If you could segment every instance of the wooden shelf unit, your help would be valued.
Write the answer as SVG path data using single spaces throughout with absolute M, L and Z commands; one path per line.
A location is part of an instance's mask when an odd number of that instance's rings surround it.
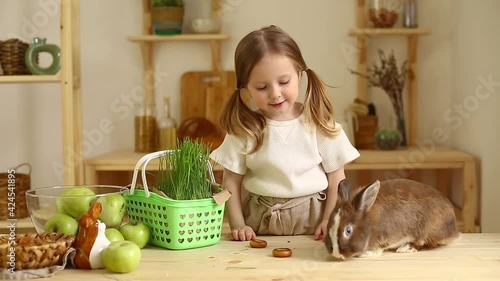
M 126 38 L 132 42 L 139 43 L 143 62 L 143 68 L 145 73 L 144 77 L 150 77 L 154 74 L 153 53 L 153 48 L 156 43 L 187 41 L 203 41 L 208 42 L 211 52 L 212 71 L 217 71 L 221 70 L 221 61 L 220 54 L 221 42 L 230 38 L 227 34 L 190 34 L 168 35 L 153 35 L 151 24 L 151 0 L 142 0 L 143 13 L 142 30 L 143 34 L 139 35 L 131 35 Z M 137 153 L 130 151 L 113 151 L 85 160 L 85 183 L 97 182 L 97 172 L 102 171 L 133 171 L 137 161 L 145 154 Z M 154 79 L 144 79 L 145 99 L 145 103 L 150 104 L 154 104 L 155 100 L 154 83 Z M 212 13 L 214 18 L 220 18 L 220 0 L 213 0 L 213 8 Z M 149 167 L 158 166 L 153 163 Z
M 382 36 L 407 36 L 407 42 L 408 69 L 407 88 L 407 101 L 408 107 L 406 111 L 407 118 L 406 118 L 408 133 L 408 146 L 416 146 L 417 126 L 417 122 L 418 118 L 417 113 L 417 80 L 418 76 L 417 71 L 417 54 L 419 37 L 427 35 L 431 33 L 430 28 L 366 28 L 365 12 L 365 0 L 358 0 L 356 10 L 356 27 L 349 30 L 348 35 L 356 37 L 356 46 L 359 51 L 357 70 L 360 73 L 367 74 L 367 42 L 371 37 Z M 362 100 L 368 102 L 367 85 L 367 79 L 357 76 L 357 97 Z
M 63 166 L 63 179 L 65 185 L 73 185 L 83 182 L 83 159 L 82 155 L 81 100 L 80 75 L 80 52 L 79 10 L 80 4 L 79 0 L 60 0 L 60 25 L 61 41 L 60 45 L 61 59 L 61 69 L 59 73 L 55 75 L 26 75 L 0 76 L 0 83 L 4 84 L 11 83 L 60 83 L 61 87 L 62 113 L 62 130 L 63 140 L 62 144 Z
M 225 34 L 190 34 L 168 35 L 153 35 L 151 21 L 152 13 L 151 8 L 151 0 L 143 0 L 142 3 L 143 11 L 142 30 L 143 34 L 139 35 L 131 35 L 126 38 L 130 41 L 135 42 L 140 44 L 140 48 L 143 61 L 143 66 L 145 74 L 144 77 L 150 77 L 154 74 L 153 51 L 154 43 L 160 42 L 183 41 L 207 41 L 210 45 L 212 60 L 212 70 L 216 71 L 221 70 L 220 59 L 220 53 L 221 41 L 226 40 L 230 37 Z M 145 104 L 155 104 L 154 79 L 144 79 L 145 99 Z M 215 19 L 220 17 L 219 8 L 220 10 L 220 0 L 213 0 L 213 6 L 212 14 Z
M 430 153 L 425 153 L 416 146 L 418 116 L 417 115 L 417 80 L 418 76 L 417 69 L 417 57 L 418 41 L 421 36 L 429 35 L 432 31 L 428 28 L 366 28 L 365 12 L 365 0 L 357 0 L 356 7 L 356 26 L 348 31 L 348 35 L 356 38 L 356 46 L 359 51 L 357 72 L 367 74 L 367 42 L 379 36 L 405 36 L 407 41 L 408 69 L 407 101 L 408 109 L 406 107 L 408 136 L 408 148 L 394 151 L 360 150 L 361 157 L 357 160 L 346 166 L 346 170 L 358 170 L 362 171 L 400 169 L 405 166 L 410 166 L 405 168 L 413 170 L 428 169 L 436 171 L 437 185 L 445 195 L 451 196 L 450 174 L 447 172 L 451 169 L 462 169 L 462 206 L 455 208 L 460 229 L 464 232 L 479 232 L 480 228 L 476 223 L 477 204 L 476 199 L 477 190 L 475 171 L 475 160 L 472 155 L 446 147 L 433 147 L 434 151 Z M 367 85 L 366 79 L 357 76 L 357 98 L 368 102 Z M 420 157 L 418 161 L 412 161 L 416 156 Z M 407 163 L 402 162 L 406 159 Z

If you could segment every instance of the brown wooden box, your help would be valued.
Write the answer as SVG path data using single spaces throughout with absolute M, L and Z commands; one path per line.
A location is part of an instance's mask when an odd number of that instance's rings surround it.
M 375 149 L 376 147 L 375 135 L 378 129 L 378 117 L 375 115 L 369 115 L 365 116 L 358 116 L 357 119 L 358 126 L 354 133 L 355 135 L 355 147 L 358 149 Z

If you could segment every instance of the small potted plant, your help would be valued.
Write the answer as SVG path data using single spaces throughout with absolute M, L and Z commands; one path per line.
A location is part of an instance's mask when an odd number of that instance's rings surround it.
M 375 135 L 376 143 L 377 143 L 377 147 L 382 150 L 392 150 L 396 149 L 400 146 L 402 139 L 401 133 L 397 130 L 383 129 L 378 131 Z
M 170 35 L 181 34 L 184 14 L 184 4 L 182 0 L 151 0 L 151 13 L 152 29 L 152 33 L 158 35 Z

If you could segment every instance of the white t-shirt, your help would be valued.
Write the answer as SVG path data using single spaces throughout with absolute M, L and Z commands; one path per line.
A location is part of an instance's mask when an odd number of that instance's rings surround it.
M 335 137 L 326 137 L 320 130 L 309 129 L 304 122 L 303 114 L 296 119 L 287 121 L 278 121 L 266 119 L 267 124 L 262 145 L 257 151 L 251 154 L 244 154 L 253 146 L 249 138 L 239 138 L 233 135 L 227 134 L 222 144 L 210 154 L 210 158 L 218 164 L 235 173 L 244 175 L 242 184 L 245 189 L 252 193 L 264 196 L 283 198 L 291 198 L 313 194 L 326 189 L 328 185 L 326 174 L 336 170 L 359 157 L 359 152 L 352 146 L 343 130 Z

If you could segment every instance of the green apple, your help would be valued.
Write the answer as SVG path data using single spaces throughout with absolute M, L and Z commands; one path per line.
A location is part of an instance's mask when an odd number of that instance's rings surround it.
M 110 242 L 119 241 L 123 241 L 125 240 L 123 236 L 118 229 L 114 228 L 107 228 L 105 231 L 105 235 L 108 239 Z
M 100 197 L 95 201 L 101 203 L 102 211 L 98 218 L 105 223 L 108 228 L 118 228 L 121 226 L 126 210 L 126 201 L 124 197 L 120 194 L 113 194 Z
M 130 241 L 114 241 L 108 246 L 104 249 L 102 255 L 103 263 L 106 269 L 113 272 L 118 273 L 127 273 L 132 271 L 139 265 L 141 258 L 141 250 L 138 245 Z
M 78 230 L 78 222 L 72 217 L 68 215 L 64 214 L 56 214 L 47 221 L 44 226 L 44 231 L 48 233 L 55 232 L 59 233 L 63 233 L 67 235 L 76 235 Z
M 72 187 L 74 188 L 69 188 L 60 193 L 56 201 L 56 208 L 59 213 L 64 214 L 70 215 L 74 218 L 79 218 L 82 214 L 87 213 L 88 209 L 90 205 L 96 198 L 95 193 L 90 189 L 86 187 Z
M 120 233 L 121 233 L 126 241 L 131 241 L 137 244 L 141 249 L 148 243 L 150 236 L 150 232 L 148 226 L 141 222 L 137 222 L 135 223 L 130 223 L 123 225 L 119 228 Z

